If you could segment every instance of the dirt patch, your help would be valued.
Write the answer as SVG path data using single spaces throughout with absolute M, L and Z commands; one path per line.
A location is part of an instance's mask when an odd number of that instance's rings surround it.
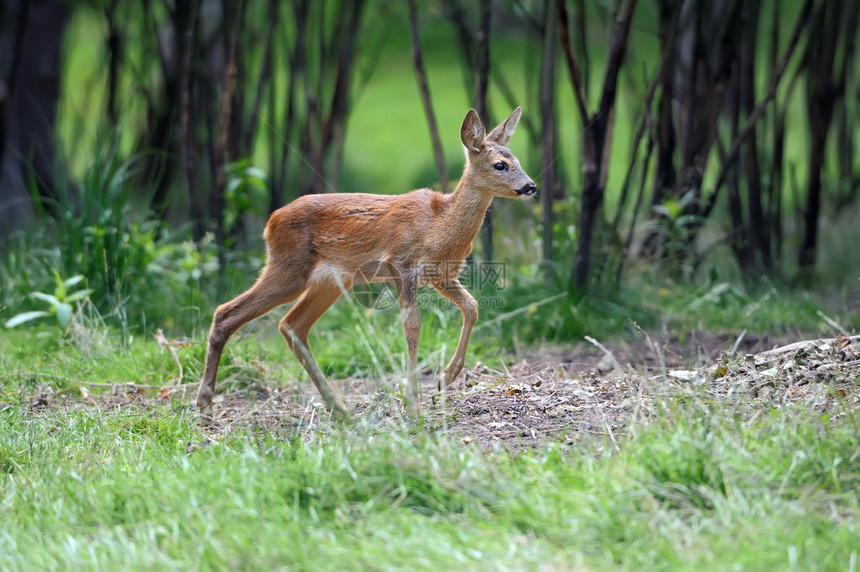
M 770 407 L 796 406 L 822 412 L 860 406 L 860 337 L 806 341 L 782 346 L 767 338 L 722 339 L 704 336 L 696 340 L 669 339 L 658 341 L 646 336 L 640 342 L 606 347 L 583 343 L 567 353 L 559 348 L 534 352 L 500 369 L 479 364 L 468 370 L 444 396 L 436 391 L 435 380 L 427 375 L 422 381 L 427 426 L 445 429 L 467 443 L 473 442 L 485 447 L 501 446 L 528 447 L 550 440 L 575 441 L 585 435 L 603 435 L 613 442 L 631 425 L 652 419 L 660 409 L 681 398 L 723 400 L 750 416 Z M 289 388 L 258 387 L 219 396 L 213 428 L 215 434 L 251 425 L 308 434 L 331 426 L 313 387 Z M 353 379 L 337 383 L 357 418 L 383 431 L 390 424 L 408 420 L 390 388 L 371 381 Z
M 684 398 L 723 401 L 750 417 L 767 408 L 793 406 L 819 412 L 837 412 L 860 406 L 860 336 L 798 342 L 774 348 L 774 341 L 764 338 L 679 340 L 670 338 L 659 342 L 646 336 L 638 342 L 605 347 L 598 343 L 582 344 L 568 352 L 561 348 L 533 352 L 498 369 L 480 363 L 470 369 L 443 395 L 436 391 L 435 380 L 428 375 L 422 381 L 426 425 L 433 429 L 443 428 L 463 441 L 483 446 L 532 447 L 548 440 L 576 441 L 586 435 L 604 436 L 613 444 L 628 427 L 652 419 L 660 409 Z M 260 383 L 216 397 L 215 417 L 206 429 L 212 439 L 253 428 L 290 435 L 313 435 L 334 428 L 312 385 L 270 386 Z M 196 383 L 161 388 L 131 384 L 92 384 L 80 386 L 81 396 L 40 390 L 28 400 L 34 412 L 53 408 L 145 410 L 171 403 L 185 410 L 196 392 Z M 356 378 L 336 383 L 353 410 L 355 420 L 381 431 L 409 420 L 389 385 Z
M 540 363 L 525 360 L 505 373 L 477 367 L 468 373 L 473 388 L 452 396 L 456 421 L 452 426 L 467 440 L 475 440 L 486 446 L 501 442 L 523 445 L 534 445 L 548 438 L 576 441 L 584 433 L 604 435 L 612 441 L 630 425 L 652 418 L 659 409 L 680 398 L 725 401 L 750 416 L 770 407 L 797 406 L 817 412 L 841 411 L 843 407 L 857 408 L 860 404 L 860 342 L 859 336 L 796 343 L 753 354 L 723 351 L 708 365 L 690 368 L 679 353 L 670 355 L 655 344 L 652 348 L 656 355 L 649 365 L 635 367 L 608 348 L 591 364 L 581 361 Z

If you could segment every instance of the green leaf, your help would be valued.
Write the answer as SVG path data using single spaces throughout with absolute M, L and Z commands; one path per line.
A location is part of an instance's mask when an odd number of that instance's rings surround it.
M 59 305 L 60 301 L 57 296 L 52 295 L 39 292 L 34 292 L 30 294 L 30 297 L 45 301 L 49 303 L 53 306 Z
M 243 182 L 240 178 L 231 178 L 228 183 L 225 192 L 225 194 L 232 197 L 236 190 Z
M 66 302 L 70 302 L 69 303 L 85 299 L 92 294 L 93 291 L 90 289 L 86 289 L 75 292 L 71 294 L 66 298 Z
M 31 311 L 29 312 L 25 312 L 17 315 L 8 320 L 5 324 L 5 328 L 13 328 L 23 323 L 42 317 L 49 317 L 51 313 L 43 311 Z
M 76 275 L 64 281 L 63 284 L 67 289 L 79 283 L 84 280 L 84 276 L 80 275 Z
M 260 169 L 255 167 L 248 167 L 245 172 L 246 176 L 257 179 L 263 181 L 266 179 L 266 173 Z
M 61 328 L 65 330 L 68 326 L 71 320 L 72 310 L 72 306 L 66 303 L 62 303 L 57 306 L 57 318 Z
M 56 291 L 55 289 L 56 298 L 61 299 L 65 298 L 65 289 L 63 281 L 58 271 L 54 268 L 54 272 L 56 284 Z

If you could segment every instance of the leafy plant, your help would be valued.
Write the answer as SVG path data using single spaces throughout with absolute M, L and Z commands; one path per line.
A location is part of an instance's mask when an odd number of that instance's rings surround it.
M 225 191 L 225 223 L 228 228 L 232 227 L 244 213 L 252 213 L 263 216 L 265 212 L 268 188 L 268 181 L 265 173 L 252 165 L 249 158 L 243 158 L 226 166 L 228 180 Z
M 63 331 L 67 331 L 71 323 L 73 310 L 72 304 L 87 299 L 93 290 L 88 289 L 81 289 L 73 292 L 69 290 L 83 281 L 84 277 L 79 274 L 63 281 L 58 271 L 54 270 L 56 285 L 54 293 L 50 294 L 42 292 L 32 292 L 29 297 L 46 302 L 49 306 L 49 310 L 38 310 L 19 313 L 5 323 L 5 328 L 13 328 L 19 325 L 39 318 L 55 316 L 58 324 Z
M 652 208 L 653 213 L 658 216 L 649 223 L 650 229 L 657 237 L 658 257 L 669 261 L 673 270 L 683 270 L 688 275 L 692 270 L 689 259 L 690 249 L 697 227 L 703 223 L 702 217 L 696 214 L 691 214 L 696 200 L 692 190 L 679 199 L 669 198 Z

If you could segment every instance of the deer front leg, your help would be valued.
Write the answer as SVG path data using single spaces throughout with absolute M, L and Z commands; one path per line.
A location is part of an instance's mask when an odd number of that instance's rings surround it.
M 417 279 L 415 274 L 407 271 L 402 273 L 395 279 L 401 311 L 401 319 L 407 344 L 407 384 L 403 389 L 408 413 L 413 416 L 420 415 L 421 410 L 420 403 L 420 388 L 418 383 L 417 362 L 417 350 L 420 334 L 420 316 L 417 301 Z
M 456 305 L 463 314 L 463 324 L 456 352 L 447 366 L 445 373 L 439 384 L 440 391 L 449 385 L 456 379 L 463 367 L 467 348 L 473 328 L 478 316 L 478 305 L 473 296 L 456 280 L 434 283 L 433 285 L 438 291 Z
M 337 417 L 348 417 L 347 408 L 336 390 L 329 384 L 310 351 L 308 340 L 309 331 L 313 325 L 337 299 L 341 295 L 340 287 L 328 285 L 307 290 L 280 323 L 280 330 L 288 345 L 307 372 L 320 393 L 327 408 Z

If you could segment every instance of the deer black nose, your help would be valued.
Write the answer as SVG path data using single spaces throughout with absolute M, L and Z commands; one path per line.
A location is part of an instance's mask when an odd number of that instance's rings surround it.
M 530 196 L 536 193 L 537 188 L 534 183 L 528 183 L 521 188 L 517 190 L 517 194 Z

